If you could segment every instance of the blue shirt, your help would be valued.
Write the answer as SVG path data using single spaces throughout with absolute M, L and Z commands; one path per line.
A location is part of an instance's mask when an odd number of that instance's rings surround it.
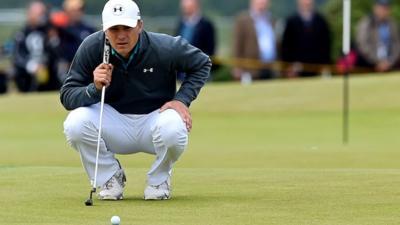
M 251 15 L 254 21 L 256 33 L 257 35 L 260 53 L 260 58 L 262 62 L 273 62 L 276 58 L 277 53 L 276 52 L 276 39 L 274 31 L 270 21 L 267 15 L 259 15 L 253 12 L 252 11 Z
M 388 24 L 387 23 L 383 23 L 381 24 L 380 24 L 378 28 L 379 32 L 380 41 L 386 45 L 389 45 L 390 43 L 390 28 Z
M 194 42 L 193 41 L 194 34 L 195 30 L 195 25 L 194 25 L 187 23 L 183 23 L 181 31 L 181 33 L 180 35 L 190 43 Z

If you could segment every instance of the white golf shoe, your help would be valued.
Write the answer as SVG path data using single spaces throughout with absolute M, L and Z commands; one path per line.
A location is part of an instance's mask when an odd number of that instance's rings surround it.
M 168 180 L 159 185 L 156 186 L 150 185 L 147 186 L 144 192 L 144 199 L 147 200 L 167 200 L 171 198 L 171 187 L 169 179 Z
M 103 200 L 119 200 L 123 199 L 123 193 L 125 185 L 126 179 L 124 171 L 120 169 L 105 183 L 101 189 L 101 190 L 98 195 L 98 199 Z

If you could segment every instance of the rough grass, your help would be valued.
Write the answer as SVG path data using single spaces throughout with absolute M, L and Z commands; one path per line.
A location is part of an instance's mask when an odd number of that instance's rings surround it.
M 127 172 L 128 180 L 124 202 L 105 202 L 95 201 L 95 207 L 85 207 L 83 203 L 88 196 L 90 187 L 82 168 L 78 154 L 66 145 L 62 131 L 62 123 L 67 113 L 59 103 L 57 93 L 25 95 L 12 94 L 0 98 L 0 224 L 15 225 L 31 224 L 38 225 L 93 225 L 108 224 L 112 215 L 120 215 L 123 225 L 147 224 L 162 225 L 174 224 L 195 225 L 269 224 L 284 225 L 383 225 L 398 224 L 400 203 L 400 153 L 399 149 L 400 111 L 398 96 L 400 75 L 394 75 L 357 77 L 351 80 L 351 143 L 347 146 L 341 145 L 341 79 L 326 80 L 316 79 L 265 82 L 243 87 L 238 84 L 213 84 L 206 87 L 192 108 L 194 126 L 188 150 L 177 164 L 173 179 L 174 200 L 163 202 L 145 202 L 141 200 L 147 171 L 153 158 L 143 154 L 119 157 Z

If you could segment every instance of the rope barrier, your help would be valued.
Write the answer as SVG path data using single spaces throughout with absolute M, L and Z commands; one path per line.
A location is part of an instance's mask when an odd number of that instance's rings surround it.
M 259 60 L 254 59 L 242 58 L 235 58 L 221 57 L 215 56 L 217 57 L 212 57 L 213 64 L 217 65 L 233 67 L 246 69 L 251 70 L 261 70 L 265 69 L 272 70 L 278 72 L 285 72 L 291 67 L 297 63 L 292 62 L 276 61 L 272 63 L 264 63 Z M 321 73 L 324 71 L 328 71 L 332 74 L 343 74 L 343 71 L 345 68 L 338 67 L 336 64 L 319 64 L 301 63 L 296 65 L 300 66 L 299 70 L 302 72 Z M 353 73 L 369 73 L 373 71 L 371 68 L 363 67 L 355 66 L 357 67 L 351 67 L 350 70 Z

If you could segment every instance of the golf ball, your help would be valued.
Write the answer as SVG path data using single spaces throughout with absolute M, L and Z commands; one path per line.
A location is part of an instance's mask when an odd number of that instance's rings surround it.
M 112 225 L 119 225 L 120 223 L 120 217 L 118 216 L 113 216 L 111 219 L 111 221 Z

